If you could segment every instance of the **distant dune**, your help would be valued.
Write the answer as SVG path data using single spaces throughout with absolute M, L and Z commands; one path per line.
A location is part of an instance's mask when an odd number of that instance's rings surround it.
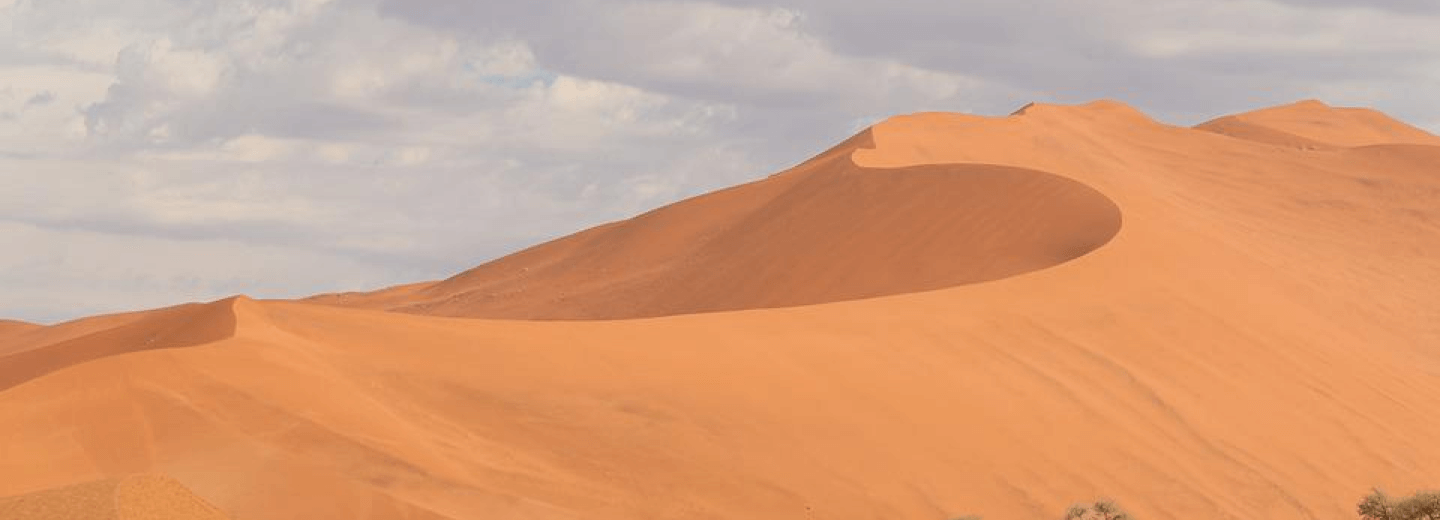
M 1407 144 L 1440 145 L 1440 137 L 1400 122 L 1380 112 L 1365 108 L 1332 107 L 1319 101 L 1308 100 L 1292 104 L 1223 117 L 1201 124 L 1196 128 L 1239 138 L 1274 144 L 1290 145 L 1352 147 L 1382 144 Z
M 0 339 L 0 353 L 5 354 L 0 372 L 0 390 L 65 367 L 105 357 L 146 350 L 186 346 L 219 340 L 229 336 L 234 327 L 233 316 L 228 312 L 229 300 L 210 304 L 189 304 L 127 316 L 134 319 L 124 323 L 115 323 L 113 319 L 105 320 L 107 327 L 91 331 L 87 320 L 53 327 L 49 330 L 32 331 L 23 338 L 30 348 L 14 347 L 4 348 L 5 343 Z
M 21 321 L 0 319 L 0 336 L 16 334 L 34 329 L 39 327 L 39 325 Z
M 288 302 L 235 299 L 81 320 L 0 337 L 0 497 L 139 473 L 162 474 L 237 519 L 949 519 L 976 513 L 990 520 L 1057 518 L 1070 503 L 1109 496 L 1144 520 L 1353 518 L 1353 502 L 1376 485 L 1399 493 L 1440 483 L 1440 243 L 1440 146 L 1435 137 L 1377 112 L 1307 102 L 1222 118 L 1193 129 L 1164 125 L 1119 102 L 1105 101 L 1076 106 L 1032 104 L 1005 118 L 929 112 L 891 118 L 791 170 L 534 247 L 441 281 Z

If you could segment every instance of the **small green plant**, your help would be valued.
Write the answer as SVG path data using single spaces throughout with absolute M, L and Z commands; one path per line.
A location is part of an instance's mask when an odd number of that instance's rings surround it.
M 1063 520 L 1132 520 L 1129 514 L 1124 511 L 1112 501 L 1106 500 L 1099 500 L 1090 505 L 1078 504 L 1068 509 Z
M 1440 520 L 1440 491 L 1421 491 L 1414 494 L 1409 497 L 1397 499 L 1389 496 L 1379 489 L 1374 489 L 1372 493 L 1363 497 L 1357 506 L 1357 512 L 1362 520 Z

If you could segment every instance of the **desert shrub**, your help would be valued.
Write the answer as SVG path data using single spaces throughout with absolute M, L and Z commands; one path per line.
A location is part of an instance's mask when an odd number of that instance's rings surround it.
M 1357 512 L 1362 520 L 1440 520 L 1440 491 L 1422 491 L 1405 498 L 1395 498 L 1387 495 L 1379 489 L 1375 489 L 1372 493 L 1363 497 L 1357 506 Z
M 1106 500 L 1099 500 L 1090 505 L 1078 504 L 1071 507 L 1066 513 L 1064 520 L 1133 520 L 1130 516 L 1112 501 Z

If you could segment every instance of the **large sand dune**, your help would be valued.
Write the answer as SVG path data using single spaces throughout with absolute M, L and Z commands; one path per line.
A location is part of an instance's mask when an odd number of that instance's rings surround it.
M 0 319 L 0 336 L 8 336 L 35 329 L 41 327 L 35 324 L 21 321 L 13 320 Z
M 258 302 L 246 298 L 71 322 L 0 339 L 0 497 L 133 473 L 165 473 L 237 519 L 629 519 L 633 518 L 946 519 L 972 513 L 995 519 L 1053 518 L 1072 502 L 1108 495 L 1144 518 L 1349 518 L 1353 502 L 1375 484 L 1399 491 L 1440 483 L 1440 270 L 1440 147 L 1423 144 L 1423 132 L 1386 118 L 1355 126 L 1349 113 L 1304 104 L 1273 109 L 1267 121 L 1320 120 L 1333 128 L 1317 134 L 1277 124 L 1266 127 L 1320 144 L 1305 145 L 1161 124 L 1117 102 L 1078 106 L 1033 105 L 1003 119 L 929 113 L 892 118 L 789 172 L 539 246 L 446 280 L 299 302 Z M 587 321 L 510 321 L 425 315 L 591 319 Z
M 4 354 L 4 370 L 0 370 L 0 390 L 68 366 L 107 357 L 145 350 L 171 348 L 220 340 L 230 335 L 234 327 L 233 317 L 228 311 L 228 300 L 209 304 L 191 304 L 145 312 L 83 320 L 46 329 L 30 330 L 9 340 L 0 339 L 0 354 Z
M 1381 144 L 1419 144 L 1440 146 L 1440 137 L 1400 122 L 1380 112 L 1366 108 L 1332 107 L 1316 100 L 1307 100 L 1293 104 L 1222 117 L 1197 126 L 1197 128 L 1239 138 L 1283 145 L 1352 147 Z
M 1066 262 L 1101 246 L 1120 229 L 1119 209 L 1101 193 L 1065 177 L 1021 168 L 970 164 L 867 168 L 855 165 L 847 152 L 870 145 L 868 132 L 815 160 L 768 179 L 699 197 L 626 220 L 551 242 L 430 285 L 408 286 L 368 295 L 330 295 L 313 301 L 434 315 L 534 319 L 617 319 L 810 304 L 919 291 L 997 279 Z

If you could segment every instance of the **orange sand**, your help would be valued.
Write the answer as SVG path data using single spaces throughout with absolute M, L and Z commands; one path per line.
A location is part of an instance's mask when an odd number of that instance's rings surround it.
M 29 520 L 223 520 L 227 518 L 223 513 L 198 498 L 172 479 L 156 475 L 136 475 L 81 484 L 14 497 L 0 499 L 0 519 Z
M 370 295 L 330 295 L 313 301 L 434 315 L 542 319 L 617 319 L 810 304 L 919 291 L 997 279 L 1056 265 L 1082 255 L 1106 243 L 1120 228 L 1120 210 L 1102 194 L 1069 179 L 1032 170 L 986 165 L 926 165 L 879 169 L 855 166 L 848 155 L 834 151 L 790 171 L 764 180 L 702 196 L 630 219 L 557 240 L 482 266 L 433 285 L 409 286 Z M 867 133 L 839 152 L 870 144 Z
M 0 338 L 19 334 L 39 328 L 39 325 L 29 323 L 20 321 L 0 319 Z
M 789 172 L 545 244 L 443 281 L 297 302 L 258 302 L 245 298 L 73 322 L 0 340 L 0 496 L 139 472 L 167 474 L 236 518 L 489 519 L 944 519 L 976 513 L 991 519 L 1053 518 L 1072 502 L 1110 496 L 1144 519 L 1350 518 L 1353 502 L 1375 484 L 1398 491 L 1440 484 L 1440 285 L 1440 147 L 1422 144 L 1428 134 L 1386 118 L 1304 103 L 1244 117 L 1248 134 L 1165 126 L 1118 102 L 1077 106 L 1032 105 L 1006 118 L 923 113 L 893 118 Z M 425 313 L 476 317 L 583 318 L 667 316 L 633 320 L 527 321 L 436 317 Z M 1270 139 L 1284 133 L 1314 145 Z
M 1274 144 L 1310 146 L 1352 147 L 1382 144 L 1409 144 L 1440 145 L 1440 138 L 1417 128 L 1402 123 L 1380 112 L 1364 108 L 1335 108 L 1313 99 L 1292 104 L 1223 117 L 1201 124 L 1197 128 L 1235 137 Z

